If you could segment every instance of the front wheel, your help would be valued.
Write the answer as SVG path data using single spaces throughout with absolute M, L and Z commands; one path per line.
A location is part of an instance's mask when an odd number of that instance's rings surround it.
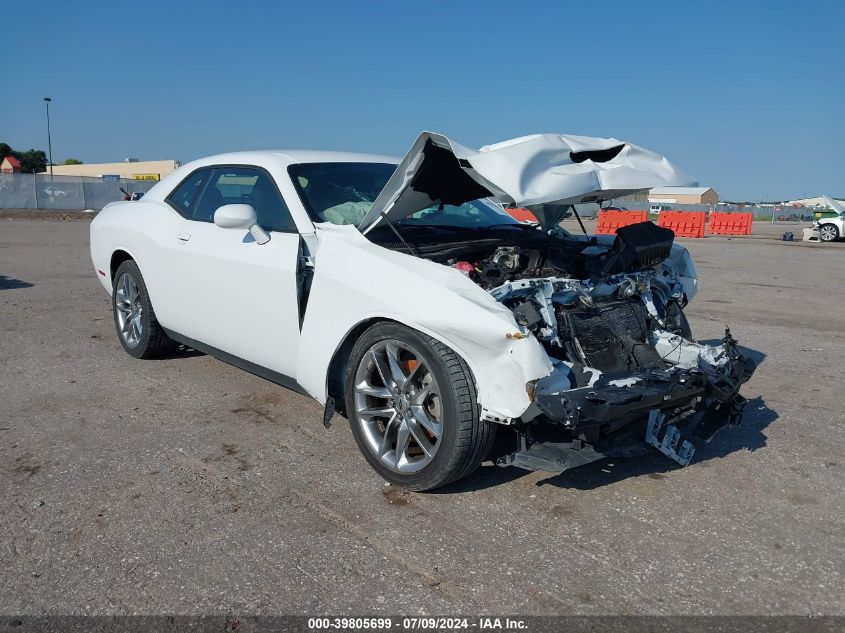
M 479 419 L 475 385 L 467 365 L 454 351 L 432 338 L 399 324 L 381 323 L 372 327 L 361 336 L 352 350 L 346 373 L 346 406 L 354 438 L 368 463 L 387 481 L 411 490 L 422 491 L 437 488 L 464 477 L 477 468 L 489 451 L 495 435 L 495 424 Z
M 679 333 L 686 339 L 691 341 L 694 340 L 691 326 L 681 306 L 677 302 L 673 301 L 670 303 L 667 311 Z
M 835 225 L 831 224 L 822 224 L 819 229 L 819 234 L 821 241 L 826 242 L 831 242 L 837 240 L 839 237 L 839 230 Z

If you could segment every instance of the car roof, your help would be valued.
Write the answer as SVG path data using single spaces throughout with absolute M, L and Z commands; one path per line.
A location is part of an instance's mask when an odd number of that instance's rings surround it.
M 316 150 L 290 149 L 280 149 L 276 150 L 264 150 L 233 152 L 205 157 L 191 162 L 195 166 L 230 163 L 239 164 L 265 164 L 269 162 L 274 162 L 285 167 L 291 164 L 300 163 L 362 162 L 369 162 L 398 164 L 401 159 L 393 156 L 363 153 Z
M 151 201 L 162 201 L 190 173 L 199 168 L 216 165 L 253 165 L 274 171 L 279 170 L 285 171 L 289 165 L 300 163 L 333 163 L 342 162 L 399 164 L 400 158 L 375 154 L 332 151 L 308 150 L 291 150 L 281 149 L 232 152 L 213 155 L 197 159 L 183 165 L 165 177 L 145 194 L 144 198 Z

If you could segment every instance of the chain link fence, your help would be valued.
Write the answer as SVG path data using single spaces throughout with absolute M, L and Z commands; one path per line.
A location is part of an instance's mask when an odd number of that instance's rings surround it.
M 0 209 L 82 210 L 86 209 L 99 210 L 109 203 L 124 199 L 124 191 L 130 194 L 147 192 L 158 181 L 126 179 L 67 176 L 51 176 L 47 173 L 31 174 L 0 174 Z M 771 223 L 796 224 L 812 222 L 814 214 L 825 212 L 803 207 L 773 206 L 757 207 L 730 205 L 666 204 L 660 203 L 665 209 L 687 211 L 751 212 L 755 221 L 767 221 Z M 632 210 L 650 210 L 651 203 L 639 200 L 634 201 L 620 198 L 611 203 Z M 593 204 L 580 204 L 575 207 L 582 219 L 595 219 L 600 206 Z M 648 216 L 656 221 L 657 213 Z
M 124 191 L 130 193 L 146 193 L 157 181 L 127 179 L 66 176 L 55 176 L 51 178 L 49 174 L 18 174 L 0 174 L 0 209 L 72 210 L 101 209 L 108 203 L 124 199 Z

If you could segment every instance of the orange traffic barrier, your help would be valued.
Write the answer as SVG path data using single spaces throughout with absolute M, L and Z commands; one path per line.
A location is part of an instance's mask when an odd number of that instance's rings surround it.
M 658 222 L 658 226 L 665 228 L 671 229 L 677 237 L 685 237 L 700 238 L 704 237 L 705 223 L 705 212 L 672 211 L 664 210 L 659 212 Z
M 617 229 L 625 226 L 647 221 L 647 211 L 638 211 L 599 210 L 596 228 L 596 234 L 602 234 L 611 235 L 615 234 Z
M 538 223 L 538 221 L 534 214 L 525 208 L 513 207 L 506 207 L 505 210 L 513 218 L 522 223 Z
M 752 213 L 748 212 L 739 213 L 721 212 L 711 211 L 707 227 L 709 233 L 721 235 L 750 235 L 752 230 Z

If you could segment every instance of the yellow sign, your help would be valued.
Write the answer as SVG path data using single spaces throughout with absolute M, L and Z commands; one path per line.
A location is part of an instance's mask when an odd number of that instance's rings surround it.
M 156 173 L 154 174 L 133 174 L 132 179 L 135 180 L 149 180 L 160 181 L 160 174 Z

